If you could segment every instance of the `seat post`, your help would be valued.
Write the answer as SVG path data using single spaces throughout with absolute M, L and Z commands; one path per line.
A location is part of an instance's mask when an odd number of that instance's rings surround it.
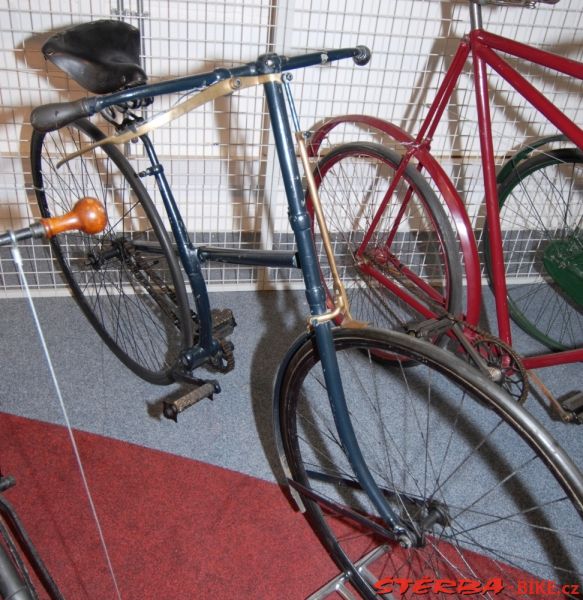
M 472 30 L 481 29 L 483 25 L 482 20 L 482 10 L 481 6 L 483 2 L 480 0 L 470 0 L 470 16 L 471 28 Z

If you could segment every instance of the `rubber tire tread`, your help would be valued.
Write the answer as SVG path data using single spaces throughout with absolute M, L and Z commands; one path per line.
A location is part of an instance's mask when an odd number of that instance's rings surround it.
M 571 459 L 536 420 L 498 386 L 480 374 L 477 370 L 449 352 L 434 345 L 399 332 L 376 329 L 356 330 L 337 328 L 333 331 L 335 348 L 367 345 L 373 348 L 380 344 L 383 352 L 390 352 L 430 366 L 461 384 L 488 405 L 520 435 L 538 453 L 557 479 L 583 519 L 583 477 Z M 313 337 L 309 337 L 302 343 L 297 345 L 279 377 L 280 386 L 275 390 L 278 403 L 280 433 L 288 469 L 293 480 L 306 484 L 299 473 L 297 464 L 302 458 L 295 455 L 293 437 L 295 428 L 293 420 L 295 414 L 289 391 L 294 388 L 294 381 L 300 368 L 304 373 L 306 364 L 313 366 L 318 360 L 317 349 Z M 345 572 L 353 565 L 335 540 L 315 502 L 303 497 L 308 522 L 340 569 Z M 358 575 L 350 581 L 367 600 L 374 600 L 379 595 Z

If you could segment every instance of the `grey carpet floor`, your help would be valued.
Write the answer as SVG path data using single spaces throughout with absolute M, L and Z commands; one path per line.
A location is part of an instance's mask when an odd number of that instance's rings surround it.
M 65 298 L 37 299 L 35 303 L 73 427 L 221 466 L 270 481 L 279 479 L 281 475 L 272 433 L 272 387 L 278 364 L 294 338 L 302 332 L 308 309 L 302 292 L 231 292 L 211 294 L 213 306 L 233 308 L 238 325 L 232 338 L 235 345 L 236 369 L 220 378 L 222 391 L 213 401 L 204 400 L 181 415 L 177 424 L 161 417 L 161 401 L 166 397 L 181 392 L 179 386 L 161 387 L 143 382 L 122 365 L 108 350 L 86 321 L 73 301 Z M 59 424 L 64 422 L 27 302 L 19 299 L 3 299 L 0 304 L 0 411 Z M 579 463 L 583 464 L 583 428 L 556 422 L 550 419 L 542 403 L 531 396 L 527 405 Z M 573 364 L 540 371 L 546 384 L 558 395 L 583 387 L 583 375 L 580 364 Z M 516 347 L 533 353 L 537 347 L 518 330 L 515 335 Z M 491 299 L 487 297 L 486 305 L 491 307 Z

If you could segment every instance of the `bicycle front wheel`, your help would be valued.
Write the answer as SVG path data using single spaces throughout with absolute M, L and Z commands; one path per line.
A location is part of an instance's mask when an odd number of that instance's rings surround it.
M 143 184 L 121 152 L 113 144 L 99 147 L 59 165 L 66 156 L 104 137 L 103 133 L 88 121 L 82 120 L 72 125 L 46 134 L 34 131 L 31 142 L 31 160 L 33 184 L 42 217 L 66 213 L 81 196 L 96 196 L 105 206 L 109 222 L 104 232 L 96 236 L 77 232 L 61 235 L 51 240 L 51 246 L 67 283 L 85 315 L 108 346 L 126 365 L 142 378 L 156 384 L 167 384 L 173 380 L 171 371 L 181 351 L 193 343 L 193 324 L 184 283 L 176 256 L 162 222 Z
M 321 159 L 315 169 L 314 174 L 340 275 L 347 290 L 353 317 L 379 327 L 394 329 L 445 312 L 460 313 L 462 302 L 462 275 L 457 242 L 446 214 L 433 191 L 413 165 L 409 165 L 395 182 L 402 156 L 378 144 L 366 143 L 349 143 L 337 147 Z M 325 255 L 319 242 L 318 228 L 314 223 L 314 231 L 324 278 L 331 298 L 332 285 Z M 313 203 L 308 195 L 308 207 Z
M 379 591 L 393 591 L 393 598 L 432 597 L 466 597 L 470 590 L 484 597 L 513 599 L 524 593 L 525 582 L 551 581 L 560 589 L 569 592 L 583 579 L 583 480 L 580 472 L 540 425 L 500 389 L 467 364 L 438 347 L 400 333 L 376 330 L 339 330 L 335 332 L 335 344 L 352 424 L 366 463 L 392 510 L 416 536 L 417 542 L 411 548 L 400 547 L 358 483 L 335 427 L 317 349 L 311 338 L 299 345 L 280 376 L 277 392 L 280 429 L 292 487 L 301 495 L 309 522 L 338 565 L 364 599 L 379 598 Z M 379 352 L 401 357 L 399 362 L 381 363 L 373 358 Z M 358 569 L 364 559 L 369 575 Z
M 583 154 L 579 149 L 569 148 L 550 151 L 525 160 L 499 184 L 499 202 L 509 311 L 514 321 L 528 334 L 554 351 L 583 347 Z M 485 260 L 490 282 L 492 260 L 487 229 L 485 235 Z

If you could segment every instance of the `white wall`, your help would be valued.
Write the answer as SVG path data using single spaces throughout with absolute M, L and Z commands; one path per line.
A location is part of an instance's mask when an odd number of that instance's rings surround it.
M 468 28 L 468 4 L 460 0 L 261 0 L 0 0 L 0 229 L 20 226 L 35 213 L 34 200 L 27 188 L 29 120 L 30 108 L 41 103 L 73 99 L 83 94 L 77 86 L 46 65 L 39 50 L 43 40 L 55 29 L 90 20 L 120 16 L 141 28 L 144 39 L 144 64 L 152 80 L 207 70 L 219 65 L 245 62 L 273 48 L 291 54 L 322 48 L 366 44 L 374 51 L 370 66 L 356 69 L 351 62 L 295 73 L 294 88 L 303 128 L 336 113 L 357 112 L 383 117 L 415 131 L 457 42 Z M 288 230 L 285 203 L 272 162 L 272 149 L 265 123 L 260 90 L 251 90 L 196 111 L 155 134 L 158 151 L 165 159 L 178 201 L 192 231 L 231 232 L 235 245 L 245 232 L 268 247 Z M 494 32 L 532 42 L 579 60 L 583 59 L 580 0 L 563 0 L 557 5 L 533 10 L 490 6 L 484 8 L 485 21 Z M 471 99 L 471 84 L 466 77 L 461 83 L 452 106 L 434 142 L 434 150 L 463 189 L 471 212 L 476 214 L 482 195 L 476 164 L 478 145 Z M 536 121 L 528 109 L 510 110 L 511 93 L 501 85 L 493 97 L 498 158 L 531 138 L 554 130 Z M 528 77 L 578 121 L 582 122 L 581 89 L 564 78 L 548 79 L 540 69 L 532 69 Z M 253 283 L 256 274 L 231 270 L 218 277 L 218 281 Z M 4 288 L 12 288 L 14 280 L 4 277 Z M 460 156 L 464 158 L 465 170 L 458 170 Z M 157 111 L 169 106 L 159 101 Z M 347 130 L 350 139 L 358 134 Z

